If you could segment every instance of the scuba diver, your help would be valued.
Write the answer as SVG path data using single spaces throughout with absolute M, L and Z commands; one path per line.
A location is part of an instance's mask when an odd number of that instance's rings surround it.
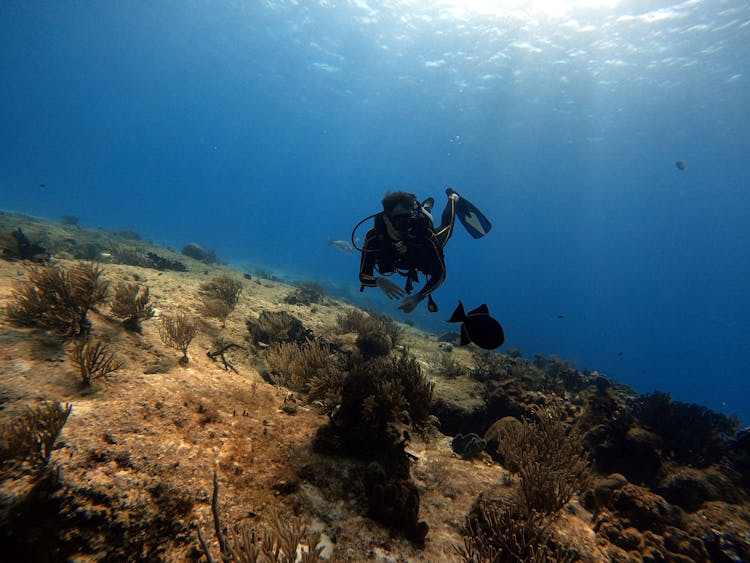
M 436 312 L 438 308 L 431 295 L 444 281 L 446 273 L 443 249 L 452 235 L 456 216 L 474 238 L 480 238 L 491 229 L 491 223 L 477 208 L 449 187 L 445 190 L 448 200 L 442 214 L 440 224 L 436 229 L 431 213 L 435 201 L 432 197 L 420 203 L 414 194 L 402 191 L 389 193 L 382 200 L 383 211 L 363 219 L 352 231 L 352 243 L 357 228 L 370 218 L 374 218 L 374 226 L 367 232 L 362 248 L 354 246 L 362 252 L 359 275 L 361 292 L 367 287 L 378 287 L 390 299 L 402 299 L 399 309 L 410 314 L 426 297 L 429 312 Z M 411 295 L 414 284 L 419 282 L 419 271 L 428 277 L 424 286 L 416 295 Z M 404 289 L 385 277 L 397 272 L 406 278 Z M 376 269 L 380 276 L 375 275 Z

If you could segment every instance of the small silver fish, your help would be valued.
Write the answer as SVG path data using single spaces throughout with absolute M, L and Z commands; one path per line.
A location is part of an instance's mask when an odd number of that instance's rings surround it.
M 349 242 L 342 240 L 335 240 L 328 237 L 327 241 L 329 246 L 334 246 L 336 249 L 345 254 L 354 254 L 354 250 L 352 246 Z

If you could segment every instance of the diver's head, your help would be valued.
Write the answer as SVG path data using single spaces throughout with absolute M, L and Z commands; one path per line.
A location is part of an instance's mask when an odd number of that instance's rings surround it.
M 394 230 L 401 234 L 405 234 L 409 232 L 419 212 L 418 201 L 415 195 L 407 192 L 392 192 L 387 194 L 382 201 L 385 216 Z

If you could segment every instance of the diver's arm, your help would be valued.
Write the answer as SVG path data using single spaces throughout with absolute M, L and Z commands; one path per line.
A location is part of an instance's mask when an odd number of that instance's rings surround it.
M 440 264 L 443 270 L 438 274 L 428 275 L 428 280 L 424 288 L 414 295 L 407 297 L 401 301 L 401 305 L 397 307 L 405 313 L 410 313 L 427 297 L 438 288 L 445 278 L 445 267 L 444 262 L 441 257 Z M 431 312 L 435 312 L 437 309 L 434 303 L 428 307 Z
M 425 286 L 415 295 L 421 298 L 425 298 L 437 289 L 443 282 L 446 276 L 446 268 L 444 259 L 437 245 L 435 237 L 429 239 L 429 243 L 427 248 L 431 250 L 434 254 L 432 261 L 433 266 L 432 271 L 427 274 L 428 278 Z

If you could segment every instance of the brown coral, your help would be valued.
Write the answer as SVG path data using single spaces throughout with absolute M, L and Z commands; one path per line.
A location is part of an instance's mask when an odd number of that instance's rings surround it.
M 281 342 L 273 345 L 267 352 L 265 356 L 266 362 L 270 370 L 272 379 L 276 383 L 297 391 L 307 390 L 312 379 L 316 377 L 320 378 L 322 373 L 335 370 L 334 360 L 329 347 L 311 342 L 307 342 L 301 345 L 295 342 Z
M 141 321 L 152 318 L 154 314 L 153 305 L 149 303 L 150 297 L 149 287 L 141 287 L 137 284 L 125 283 L 119 283 L 115 288 L 115 292 L 113 300 L 111 304 L 111 312 L 115 317 L 123 319 L 123 326 L 127 329 L 140 333 L 142 329 Z
M 479 498 L 468 517 L 463 529 L 464 541 L 462 545 L 454 547 L 460 559 L 466 563 L 518 563 L 522 562 L 545 563 L 562 563 L 576 560 L 575 554 L 563 547 L 555 544 L 548 529 L 550 522 L 547 516 L 534 512 L 528 513 L 521 511 L 518 505 L 506 502 L 491 502 Z
M 109 284 L 101 279 L 102 271 L 98 266 L 87 262 L 79 262 L 68 270 L 52 265 L 32 268 L 28 271 L 28 280 L 19 284 L 14 290 L 11 303 L 6 308 L 7 315 L 11 321 L 23 326 L 34 326 L 47 329 L 62 335 L 80 335 L 89 332 L 90 324 L 86 313 L 105 298 Z
M 239 300 L 242 290 L 242 284 L 236 280 L 227 275 L 220 275 L 200 285 L 199 290 L 199 294 L 202 301 L 202 312 L 208 317 L 220 319 L 224 328 L 228 316 L 235 308 Z
M 507 469 L 521 476 L 521 493 L 522 501 L 528 511 L 535 511 L 546 514 L 554 514 L 560 510 L 568 503 L 575 493 L 584 491 L 590 486 L 591 475 L 586 452 L 582 443 L 582 433 L 578 427 L 569 425 L 564 421 L 562 409 L 555 407 L 534 410 L 538 421 L 532 422 L 525 420 L 521 425 L 507 425 L 500 432 L 498 448 L 504 459 Z
M 297 284 L 297 288 L 283 299 L 285 303 L 299 305 L 310 305 L 316 303 L 322 303 L 324 299 L 325 295 L 323 287 L 317 283 L 306 281 L 302 281 Z
M 189 363 L 188 348 L 193 339 L 198 334 L 198 327 L 194 318 L 184 313 L 179 313 L 173 316 L 165 315 L 162 318 L 162 325 L 160 329 L 160 336 L 163 342 L 168 346 L 181 351 L 183 355 L 179 362 L 185 364 Z
M 246 325 L 254 344 L 265 347 L 278 342 L 296 342 L 300 344 L 313 339 L 314 335 L 309 329 L 306 329 L 300 320 L 285 311 L 264 311 L 260 313 L 258 320 L 248 318 Z
M 79 340 L 74 343 L 70 353 L 70 357 L 72 361 L 78 368 L 83 386 L 90 386 L 93 381 L 100 378 L 108 379 L 111 374 L 120 369 L 123 365 L 109 349 L 108 345 L 99 341 L 91 342 L 87 340 Z
M 60 402 L 50 403 L 46 402 L 33 409 L 29 408 L 23 416 L 13 422 L 3 426 L 1 434 L 2 438 L 0 445 L 0 462 L 28 462 L 32 467 L 43 468 L 47 465 L 55 443 L 72 410 L 72 406 L 68 403 L 63 406 Z

